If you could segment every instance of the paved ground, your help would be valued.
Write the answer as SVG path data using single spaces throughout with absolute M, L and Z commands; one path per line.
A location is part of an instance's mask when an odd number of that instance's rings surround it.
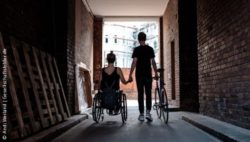
M 130 106 L 128 112 L 129 112 L 128 116 L 128 120 L 126 124 L 122 124 L 121 117 L 120 115 L 116 116 L 109 116 L 105 115 L 104 121 L 98 124 L 97 124 L 90 118 L 82 122 L 76 126 L 66 132 L 62 135 L 53 140 L 53 142 L 114 142 L 173 142 L 218 142 L 219 140 L 182 120 L 181 117 L 181 112 L 170 112 L 170 120 L 167 125 L 157 118 L 155 112 L 152 112 L 154 118 L 153 122 L 141 122 L 137 121 L 138 113 L 137 107 L 133 106 Z

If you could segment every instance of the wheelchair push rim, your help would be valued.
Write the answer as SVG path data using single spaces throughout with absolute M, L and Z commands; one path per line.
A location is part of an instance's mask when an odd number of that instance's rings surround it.
M 121 99 L 121 115 L 123 123 L 125 123 L 127 119 L 127 102 L 126 95 L 124 94 L 122 94 Z
M 97 124 L 100 120 L 102 109 L 101 108 L 100 95 L 98 94 L 96 94 L 94 98 L 92 111 L 93 119 Z

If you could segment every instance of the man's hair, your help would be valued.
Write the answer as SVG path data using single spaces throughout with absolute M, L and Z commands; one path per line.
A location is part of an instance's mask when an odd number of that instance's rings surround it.
M 144 32 L 140 32 L 138 35 L 138 41 L 146 41 L 146 34 Z
M 114 51 L 110 51 L 109 55 L 108 53 L 107 55 L 107 59 L 108 63 L 114 63 L 116 59 L 116 57 L 114 53 L 112 52 Z

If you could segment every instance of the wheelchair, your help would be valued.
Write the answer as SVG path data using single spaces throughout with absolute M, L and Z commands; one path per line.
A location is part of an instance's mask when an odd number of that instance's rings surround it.
M 107 114 L 112 116 L 117 115 L 121 115 L 122 121 L 124 123 L 126 122 L 127 118 L 127 100 L 126 95 L 122 92 L 124 91 L 118 90 L 120 91 L 116 91 L 115 94 L 111 94 L 114 95 L 116 95 L 113 106 L 108 105 L 110 106 L 105 105 L 105 100 L 104 98 L 106 94 L 104 93 L 106 92 L 98 91 L 97 95 L 96 93 L 93 99 L 93 103 L 92 110 L 93 120 L 98 124 L 101 119 L 103 122 L 104 116 L 104 111 L 105 109 Z

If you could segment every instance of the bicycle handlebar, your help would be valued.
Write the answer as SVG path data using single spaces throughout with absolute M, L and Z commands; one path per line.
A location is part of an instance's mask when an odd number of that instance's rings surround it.
M 161 77 L 156 77 L 154 76 L 152 78 L 155 80 L 157 80 Z
M 164 72 L 164 68 L 159 68 L 158 67 L 157 72 L 163 73 L 161 72 Z

